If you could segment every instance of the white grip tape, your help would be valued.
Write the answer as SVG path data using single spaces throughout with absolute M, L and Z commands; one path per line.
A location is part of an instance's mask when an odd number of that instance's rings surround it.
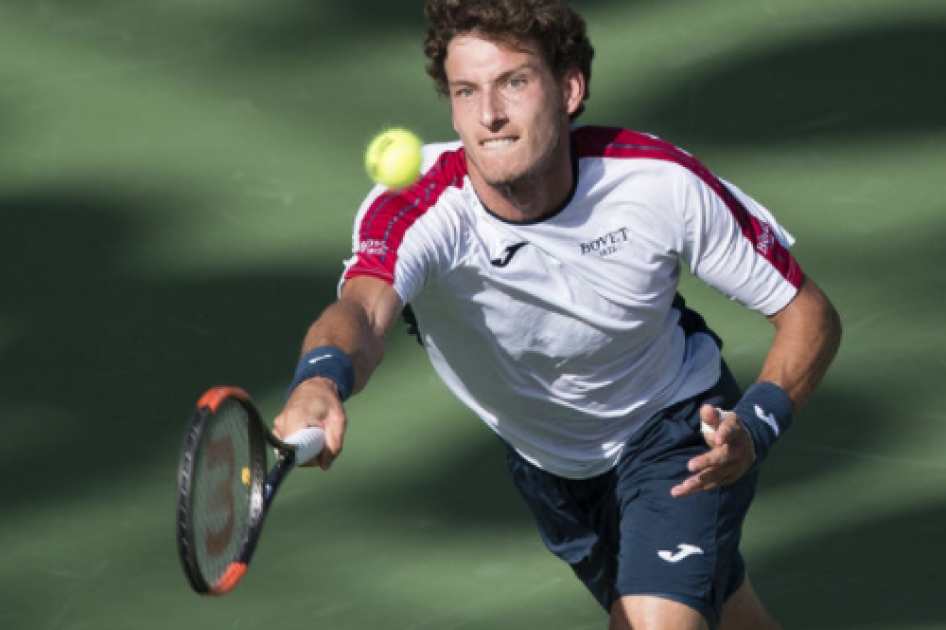
M 324 447 L 324 430 L 314 427 L 310 427 L 294 433 L 284 441 L 288 444 L 296 446 L 296 464 L 302 464 L 307 463 L 318 455 Z

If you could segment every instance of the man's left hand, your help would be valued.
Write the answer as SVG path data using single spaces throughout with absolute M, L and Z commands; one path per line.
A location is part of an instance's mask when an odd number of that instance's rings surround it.
M 731 484 L 737 480 L 750 469 L 755 460 L 754 447 L 750 436 L 735 413 L 723 411 L 710 405 L 703 405 L 700 410 L 700 415 L 703 422 L 703 435 L 711 450 L 689 461 L 688 468 L 693 475 L 671 489 L 671 494 L 675 497 L 683 497 L 702 491 Z

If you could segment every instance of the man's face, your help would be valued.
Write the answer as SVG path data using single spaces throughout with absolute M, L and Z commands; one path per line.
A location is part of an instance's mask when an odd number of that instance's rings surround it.
M 568 139 L 569 115 L 581 100 L 571 95 L 576 89 L 575 72 L 557 81 L 542 56 L 530 47 L 521 46 L 516 48 L 499 45 L 472 35 L 461 35 L 451 41 L 445 63 L 454 127 L 464 145 L 472 178 L 493 187 L 514 186 L 550 173 L 556 160 L 568 159 Z

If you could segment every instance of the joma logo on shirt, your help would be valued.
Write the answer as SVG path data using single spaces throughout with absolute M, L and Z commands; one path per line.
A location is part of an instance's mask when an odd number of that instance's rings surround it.
M 603 257 L 609 256 L 617 251 L 622 245 L 628 241 L 628 227 L 622 227 L 585 243 L 580 243 L 581 253 L 583 255 L 595 253 Z

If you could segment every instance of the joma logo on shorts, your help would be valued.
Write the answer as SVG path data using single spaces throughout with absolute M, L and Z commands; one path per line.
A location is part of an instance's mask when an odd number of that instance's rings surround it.
M 701 548 L 690 544 L 683 543 L 679 544 L 676 552 L 672 552 L 667 550 L 662 550 L 658 551 L 658 556 L 663 560 L 669 563 L 677 563 L 689 556 L 694 555 L 699 555 L 704 553 Z
M 617 251 L 624 244 L 628 241 L 628 227 L 622 227 L 585 243 L 580 243 L 581 253 L 583 255 L 595 253 L 603 257 L 609 256 Z

